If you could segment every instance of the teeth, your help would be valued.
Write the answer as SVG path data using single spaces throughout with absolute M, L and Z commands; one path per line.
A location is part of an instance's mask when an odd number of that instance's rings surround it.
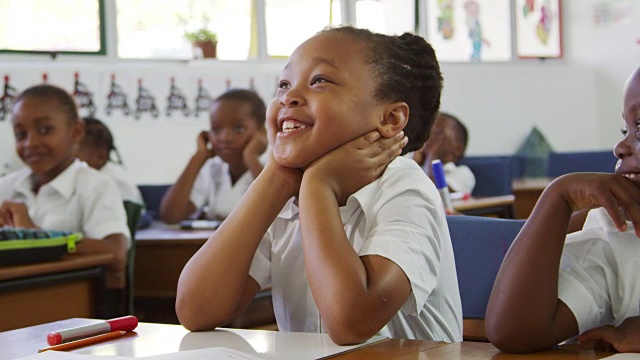
M 304 129 L 308 127 L 304 124 L 289 120 L 285 120 L 283 123 L 282 127 L 282 131 L 285 133 L 296 130 Z
M 624 174 L 622 175 L 630 179 L 635 179 L 638 175 L 639 174 L 631 173 L 629 174 Z

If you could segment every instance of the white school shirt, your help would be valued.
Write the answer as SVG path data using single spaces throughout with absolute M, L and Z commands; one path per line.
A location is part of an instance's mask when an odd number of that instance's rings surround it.
M 358 256 L 379 255 L 391 260 L 403 270 L 411 283 L 411 293 L 401 309 L 377 334 L 396 338 L 421 339 L 454 342 L 462 340 L 462 312 L 453 252 L 443 205 L 435 187 L 415 161 L 401 156 L 392 161 L 382 176 L 350 196 L 345 206 L 339 209 L 347 236 Z M 255 255 L 249 273 L 263 288 L 271 284 L 273 304 L 279 329 L 283 331 L 314 332 L 327 332 L 320 322 L 319 313 L 310 290 L 304 266 L 298 208 L 292 198 L 284 207 L 263 238 Z
M 100 239 L 112 234 L 123 234 L 128 240 L 130 246 L 130 235 L 126 219 L 126 213 L 119 193 L 112 180 L 79 160 L 76 160 L 55 178 L 40 188 L 36 195 L 32 190 L 31 170 L 27 167 L 10 173 L 0 178 L 0 203 L 6 200 L 13 200 L 22 201 L 26 204 L 30 218 L 38 227 L 48 230 L 54 230 L 80 232 L 87 238 Z
M 206 206 L 208 207 L 206 215 L 206 219 L 223 219 L 227 217 L 240 201 L 246 191 L 253 181 L 254 178 L 250 171 L 246 171 L 233 185 L 229 171 L 229 165 L 219 157 L 215 156 L 205 162 L 196 178 L 190 194 L 190 200 L 198 210 Z M 260 157 L 260 162 L 264 165 L 268 157 L 268 149 Z
M 116 185 L 122 199 L 131 201 L 140 204 L 144 204 L 141 192 L 138 187 L 121 165 L 108 161 L 99 171 L 112 179 Z
M 627 220 L 627 231 L 621 233 L 603 208 L 589 211 L 583 230 L 567 235 L 562 257 L 559 278 L 559 299 L 568 306 L 576 318 L 580 333 L 604 325 L 619 326 L 626 318 L 640 315 L 640 239 L 635 235 L 632 223 Z
M 443 168 L 445 173 L 445 177 L 448 187 L 455 192 L 460 192 L 468 194 L 472 193 L 476 183 L 476 180 L 474 174 L 468 166 L 462 164 L 457 166 L 454 162 L 449 162 L 445 164 L 444 163 Z

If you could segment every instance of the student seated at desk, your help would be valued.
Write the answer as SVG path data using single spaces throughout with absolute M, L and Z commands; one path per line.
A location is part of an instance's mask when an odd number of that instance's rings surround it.
M 227 324 L 244 311 L 260 289 L 271 285 L 276 320 L 280 331 L 326 332 L 336 344 L 358 344 L 377 334 L 391 337 L 455 342 L 462 340 L 462 315 L 452 247 L 443 206 L 435 186 L 413 160 L 400 156 L 405 152 L 419 149 L 425 141 L 440 105 L 442 78 L 434 50 L 422 37 L 408 33 L 398 36 L 389 36 L 351 27 L 340 27 L 321 31 L 296 48 L 281 73 L 278 90 L 268 109 L 267 128 L 272 149 L 271 158 L 238 205 L 183 269 L 178 283 L 176 309 L 180 322 L 190 330 L 206 330 Z
M 128 200 L 140 204 L 144 203 L 139 189 L 127 173 L 123 166 L 121 157 L 114 143 L 113 135 L 105 124 L 96 118 L 87 117 L 83 119 L 85 126 L 85 133 L 77 154 L 78 158 L 86 163 L 93 168 L 98 170 L 112 179 L 115 183 L 123 200 Z M 113 161 L 111 157 L 112 152 L 117 156 L 117 160 Z
M 468 132 L 466 126 L 456 117 L 448 113 L 441 112 L 434 124 L 431 130 L 431 135 L 422 148 L 412 154 L 413 159 L 419 164 L 432 180 L 434 179 L 431 162 L 438 159 L 442 161 L 447 183 L 451 191 L 467 194 L 471 194 L 475 186 L 476 181 L 473 173 L 468 166 L 455 164 L 463 158 L 466 148 L 468 140 Z
M 126 281 L 125 273 L 128 247 L 130 242 L 124 206 L 117 189 L 111 179 L 76 158 L 76 152 L 84 133 L 84 124 L 79 117 L 74 99 L 64 90 L 51 85 L 39 85 L 26 89 L 16 100 L 11 119 L 15 136 L 17 153 L 27 167 L 8 174 L 0 178 L 0 226 L 7 226 L 81 232 L 85 237 L 77 246 L 77 253 L 110 253 L 114 255 L 107 277 L 107 286 L 111 288 L 123 288 Z
M 208 219 L 224 219 L 238 203 L 251 183 L 260 172 L 266 159 L 267 138 L 264 126 L 266 107 L 259 95 L 251 90 L 233 89 L 224 93 L 214 100 L 210 110 L 210 131 L 202 131 L 197 137 L 197 150 L 176 182 L 165 194 L 160 207 L 160 216 L 163 221 L 170 224 L 179 222 L 206 208 L 204 217 Z
M 640 67 L 626 81 L 623 104 L 624 137 L 615 147 L 614 152 L 619 159 L 614 174 L 594 173 L 575 173 L 561 176 L 546 187 L 522 230 L 507 253 L 494 285 L 486 314 L 486 332 L 491 342 L 502 350 L 510 352 L 528 352 L 546 349 L 578 334 L 580 341 L 598 340 L 610 344 L 621 352 L 640 352 L 640 260 Z M 591 209 L 582 230 L 566 235 L 572 213 L 584 209 Z

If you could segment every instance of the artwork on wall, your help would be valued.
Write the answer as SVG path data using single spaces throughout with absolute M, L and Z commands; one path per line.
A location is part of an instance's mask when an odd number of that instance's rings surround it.
M 518 57 L 525 58 L 558 58 L 562 56 L 562 43 L 561 0 L 516 0 L 515 5 L 516 41 L 516 53 Z
M 512 59 L 511 34 L 511 6 L 509 0 L 427 0 L 427 38 L 435 50 L 439 61 L 464 62 L 477 62 L 508 61 Z

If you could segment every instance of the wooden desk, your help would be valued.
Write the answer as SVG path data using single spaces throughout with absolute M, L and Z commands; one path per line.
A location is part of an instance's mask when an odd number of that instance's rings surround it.
M 512 195 L 505 195 L 501 196 L 473 198 L 465 200 L 456 200 L 452 201 L 453 208 L 464 215 L 487 216 L 506 218 L 513 218 L 513 206 L 515 197 Z
M 174 309 L 175 304 L 177 285 L 181 271 L 189 260 L 209 238 L 215 230 L 187 230 L 181 229 L 176 225 L 169 225 L 159 222 L 154 222 L 150 228 L 138 230 L 136 234 L 136 251 L 134 285 L 134 295 L 136 299 L 136 314 L 143 321 L 170 323 L 178 324 Z M 229 325 L 236 327 L 247 328 L 265 327 L 271 329 L 275 328 L 275 316 L 273 311 L 270 288 L 259 293 L 247 310 Z
M 113 254 L 75 255 L 66 255 L 59 261 L 24 265 L 4 266 L 0 267 L 0 331 L 4 331 L 46 322 L 75 317 L 102 317 L 105 289 L 103 267 L 112 261 Z
M 528 218 L 542 192 L 553 179 L 548 177 L 542 177 L 538 178 L 528 178 L 514 179 L 512 185 L 512 190 L 515 197 L 514 205 L 515 219 L 524 219 Z
M 325 334 L 307 334 L 254 330 L 220 330 L 212 332 L 192 333 L 177 325 L 140 323 L 136 331 L 120 338 L 88 347 L 73 350 L 73 353 L 99 355 L 115 355 L 135 357 L 143 357 L 218 346 L 232 348 L 265 359 L 305 359 L 306 349 L 290 345 L 298 338 L 316 339 L 317 347 L 335 347 Z M 393 339 L 387 339 L 353 351 L 337 355 L 335 359 L 386 359 L 458 359 L 489 360 L 530 359 L 599 359 L 613 354 L 611 353 L 565 348 L 524 355 L 504 354 L 488 343 L 466 342 L 449 344 L 441 342 Z M 45 336 L 52 331 L 88 324 L 95 321 L 88 319 L 70 319 L 61 321 L 0 333 L 0 358 L 8 360 L 35 354 L 38 349 L 47 347 Z

